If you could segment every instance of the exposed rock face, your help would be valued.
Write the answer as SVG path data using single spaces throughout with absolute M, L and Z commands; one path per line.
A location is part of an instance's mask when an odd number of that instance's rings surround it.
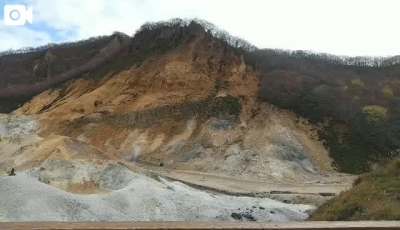
M 121 72 L 114 72 L 112 64 L 105 65 L 102 70 L 102 78 L 94 81 L 89 77 L 67 81 L 63 86 L 45 91 L 17 110 L 18 114 L 39 114 L 41 137 L 47 137 L 54 134 L 68 136 L 92 145 L 118 159 L 164 166 L 185 170 L 192 170 L 265 181 L 290 182 L 324 180 L 324 174 L 333 172 L 327 152 L 319 141 L 309 137 L 317 134 L 309 131 L 312 125 L 296 122 L 296 116 L 266 103 L 260 103 L 257 99 L 259 78 L 228 46 L 217 40 L 195 25 L 195 23 L 179 29 L 166 29 L 136 35 L 134 41 L 134 47 L 151 47 L 150 40 L 157 46 L 164 44 L 158 40 L 173 42 L 179 41 L 174 49 L 168 48 L 159 55 L 153 55 Z

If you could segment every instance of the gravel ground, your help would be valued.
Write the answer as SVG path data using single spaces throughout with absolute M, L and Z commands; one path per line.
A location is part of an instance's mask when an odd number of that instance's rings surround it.
M 314 208 L 313 206 L 288 204 L 265 198 L 238 197 L 223 195 L 216 195 L 194 189 L 178 182 L 169 182 L 159 177 L 158 181 L 145 176 L 133 173 L 132 178 L 128 184 L 121 189 L 112 191 L 107 194 L 82 195 L 69 193 L 41 182 L 32 175 L 32 171 L 25 173 L 20 173 L 16 176 L 0 176 L 0 220 L 5 221 L 196 221 L 210 221 L 214 220 L 223 221 L 297 221 L 306 219 L 310 210 Z

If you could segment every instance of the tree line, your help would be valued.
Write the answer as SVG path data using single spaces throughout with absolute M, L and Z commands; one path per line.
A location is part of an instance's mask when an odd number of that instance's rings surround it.
M 26 85 L 19 85 L 14 87 L 10 89 L 4 89 L 0 90 L 0 98 L 7 98 L 19 96 L 31 96 L 41 92 L 59 83 L 94 69 L 98 67 L 103 64 L 120 51 L 127 47 L 129 45 L 129 41 L 126 40 L 120 41 L 115 37 L 115 38 L 111 40 L 101 49 L 97 51 L 95 55 L 86 62 L 82 63 L 76 67 L 55 76 L 49 77 L 49 75 L 45 81 L 38 82 L 34 84 Z M 51 63 L 55 58 L 51 53 L 47 52 L 44 57 L 49 60 L 47 64 L 50 67 Z M 50 68 L 48 69 L 48 74 L 50 74 Z
M 96 36 L 81 40 L 71 42 L 51 43 L 47 44 L 43 46 L 35 47 L 24 47 L 16 50 L 12 50 L 12 49 L 0 52 L 0 57 L 6 56 L 9 55 L 22 54 L 34 52 L 39 52 L 46 51 L 52 49 L 57 49 L 61 48 L 62 49 L 81 46 L 84 45 L 99 41 L 106 41 L 110 39 L 110 36 L 106 35 L 101 35 L 103 36 Z M 111 37 L 115 37 L 116 36 L 120 38 L 127 38 L 131 37 L 121 32 L 115 31 L 111 36 Z
M 137 34 L 148 31 L 166 28 L 186 27 L 193 23 L 201 25 L 206 32 L 228 44 L 233 48 L 239 50 L 248 56 L 255 55 L 253 52 L 262 52 L 272 56 L 277 55 L 297 59 L 302 59 L 315 60 L 336 65 L 343 65 L 367 67 L 385 67 L 400 64 L 400 55 L 385 57 L 357 56 L 353 57 L 345 56 L 341 56 L 324 53 L 320 53 L 304 50 L 267 49 L 260 49 L 243 39 L 232 35 L 226 31 L 209 22 L 208 21 L 196 18 L 192 19 L 185 19 L 176 18 L 165 21 L 151 22 L 144 23 L 135 33 L 132 37 L 121 32 L 116 31 L 112 34 L 119 37 L 128 38 L 132 38 Z M 109 38 L 109 36 L 97 36 L 86 39 L 72 42 L 54 43 L 50 43 L 46 45 L 38 47 L 26 47 L 19 49 L 0 52 L 0 57 L 15 54 L 20 54 L 45 51 L 50 49 L 59 48 L 66 48 L 78 46 L 101 40 L 105 40 Z

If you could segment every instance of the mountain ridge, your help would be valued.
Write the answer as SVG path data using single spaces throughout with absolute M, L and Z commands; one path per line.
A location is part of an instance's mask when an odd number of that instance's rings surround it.
M 399 147 L 399 138 L 394 135 L 379 140 L 382 144 L 369 146 L 359 151 L 359 157 L 364 160 L 360 163 L 348 161 L 348 153 L 341 154 L 350 150 L 340 146 L 339 139 L 344 135 L 349 137 L 345 145 L 363 146 L 360 141 L 355 139 L 349 134 L 338 132 L 341 126 L 350 127 L 350 132 L 369 140 L 372 138 L 365 135 L 368 131 L 358 129 L 369 124 L 361 124 L 351 127 L 357 123 L 367 123 L 363 109 L 369 106 L 379 106 L 390 111 L 386 116 L 397 117 L 395 110 L 400 93 L 400 79 L 396 76 L 400 69 L 397 56 L 389 58 L 347 57 L 298 51 L 273 50 L 269 49 L 258 49 L 244 40 L 231 36 L 226 32 L 203 20 L 190 20 L 174 19 L 169 21 L 144 24 L 135 34 L 133 38 L 120 33 L 113 33 L 114 41 L 126 41 L 121 49 L 121 42 L 107 47 L 111 52 L 104 51 L 100 55 L 101 62 L 92 61 L 91 68 L 83 68 L 73 69 L 61 78 L 54 78 L 32 86 L 21 93 L 28 95 L 32 87 L 36 93 L 57 83 L 61 84 L 68 78 L 79 76 L 86 72 L 85 76 L 97 79 L 101 78 L 107 72 L 110 65 L 115 73 L 125 70 L 134 64 L 139 65 L 146 59 L 157 56 L 169 51 L 199 35 L 218 40 L 219 47 L 213 47 L 217 49 L 229 50 L 243 59 L 243 63 L 257 72 L 260 76 L 260 84 L 257 96 L 263 101 L 267 101 L 286 109 L 292 110 L 302 116 L 310 119 L 313 123 L 322 122 L 326 119 L 334 120 L 320 134 L 330 150 L 335 152 L 331 156 L 335 159 L 336 166 L 347 172 L 359 172 L 368 171 L 372 162 L 380 161 L 373 156 L 380 152 L 384 152 L 383 159 L 387 158 L 385 154 Z M 10 112 L 30 98 L 22 96 L 10 98 L 2 98 L 0 104 L 4 111 Z M 5 94 L 20 95 L 22 89 L 7 89 Z M 382 125 L 380 129 L 387 130 L 392 122 Z M 220 78 L 216 87 L 226 87 Z M 353 169 L 348 168 L 355 163 L 360 165 Z M 367 157 L 362 156 L 364 151 L 368 152 Z M 103 37 L 99 41 L 105 40 L 110 38 Z M 49 64 L 47 73 L 51 72 Z M 113 56 L 113 51 L 119 55 Z M 102 65 L 104 61 L 110 64 Z M 372 128 L 374 132 L 379 129 Z M 97 77 L 92 73 L 97 72 Z M 194 54 L 193 59 L 197 58 Z

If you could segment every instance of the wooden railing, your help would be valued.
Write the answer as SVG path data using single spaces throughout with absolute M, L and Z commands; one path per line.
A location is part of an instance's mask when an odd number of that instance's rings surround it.
M 21 222 L 17 223 L 13 222 L 6 222 L 0 223 L 0 230 L 25 230 L 29 229 L 42 230 L 94 230 L 128 230 L 132 229 L 145 230 L 248 230 L 260 229 L 273 230 L 279 229 L 282 230 L 297 230 L 301 229 L 324 230 L 331 230 L 335 229 L 346 230 L 400 230 L 400 221 L 366 221 L 344 222 L 339 221 L 335 222 L 297 222 L 275 223 L 240 222 Z

